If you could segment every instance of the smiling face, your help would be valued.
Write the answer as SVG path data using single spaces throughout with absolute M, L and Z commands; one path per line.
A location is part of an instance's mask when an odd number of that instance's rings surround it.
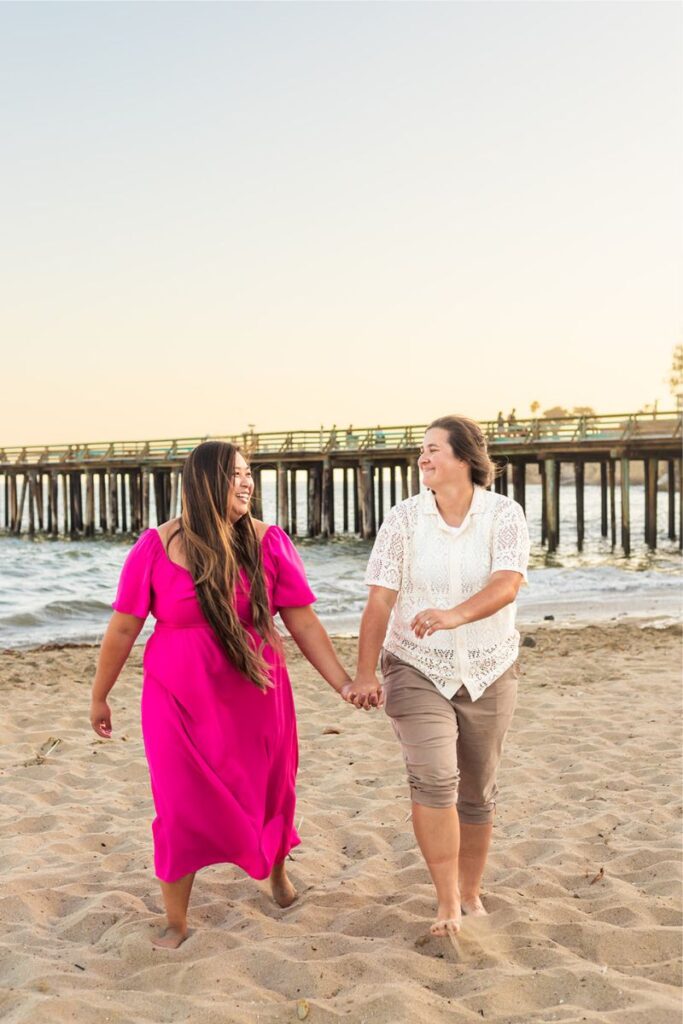
M 232 478 L 228 499 L 228 515 L 230 522 L 234 523 L 247 513 L 254 490 L 254 483 L 249 465 L 240 452 L 236 452 L 234 462 Z
M 432 427 L 425 434 L 418 462 L 424 484 L 432 490 L 436 491 L 445 486 L 461 486 L 471 481 L 470 464 L 456 456 L 449 442 L 449 435 L 447 429 Z

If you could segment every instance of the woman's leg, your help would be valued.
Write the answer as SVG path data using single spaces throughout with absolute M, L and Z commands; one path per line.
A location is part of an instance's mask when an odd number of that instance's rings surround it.
M 176 948 L 187 938 L 187 912 L 190 896 L 195 874 L 191 873 L 172 883 L 160 882 L 161 889 L 167 917 L 167 926 L 158 937 L 152 939 L 153 944 L 166 948 Z
M 435 808 L 412 802 L 412 818 L 415 835 L 436 889 L 438 905 L 436 919 L 431 928 L 433 934 L 443 936 L 460 928 L 461 904 L 458 882 L 459 846 L 459 822 L 455 805 L 444 808 Z
M 458 931 L 460 923 L 460 900 L 458 886 L 459 823 L 455 803 L 458 779 L 457 752 L 457 721 L 452 704 L 440 695 L 430 680 L 417 670 L 385 652 L 382 659 L 385 693 L 385 707 L 402 747 L 412 799 L 412 816 L 415 835 L 435 886 L 438 904 L 437 918 L 431 929 L 434 934 L 444 935 Z
M 486 915 L 486 911 L 481 901 L 480 892 L 493 830 L 493 823 L 473 824 L 460 822 L 460 840 L 458 873 L 462 908 L 464 913 L 476 916 Z
M 461 774 L 457 806 L 460 824 L 459 881 L 462 907 L 465 914 L 482 915 L 486 912 L 481 901 L 480 891 L 492 835 L 497 790 L 496 777 L 504 740 L 514 712 L 517 690 L 518 670 L 515 664 L 490 686 L 478 700 L 473 702 L 464 688 L 452 699 L 458 721 L 458 760 Z
M 286 873 L 285 864 L 284 860 L 275 865 L 270 875 L 270 882 L 273 898 L 278 905 L 284 908 L 288 907 L 297 899 L 298 895 L 297 891 Z

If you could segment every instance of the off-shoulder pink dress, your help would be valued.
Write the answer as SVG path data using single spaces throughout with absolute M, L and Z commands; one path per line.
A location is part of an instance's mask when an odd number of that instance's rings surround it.
M 158 621 L 145 647 L 142 704 L 142 728 L 156 813 L 153 825 L 156 875 L 168 883 L 208 865 L 223 862 L 235 863 L 254 878 L 265 878 L 300 840 L 294 827 L 295 782 L 298 760 L 296 722 L 291 686 L 283 655 L 267 644 L 264 653 L 273 687 L 264 693 L 230 663 L 203 615 L 189 571 L 170 560 L 155 528 L 144 532 L 129 553 L 121 573 L 114 609 L 143 619 L 151 612 Z M 265 578 L 273 615 L 282 608 L 308 605 L 315 601 L 300 558 L 288 536 L 278 526 L 270 526 L 261 540 Z M 242 571 L 236 597 L 238 614 L 245 628 L 257 639 L 251 620 L 248 579 Z

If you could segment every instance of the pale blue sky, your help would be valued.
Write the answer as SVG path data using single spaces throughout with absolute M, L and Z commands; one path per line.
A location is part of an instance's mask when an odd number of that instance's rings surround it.
M 681 6 L 671 3 L 283 3 L 0 4 L 1 334 L 3 347 L 0 443 L 173 436 L 320 425 L 422 422 L 451 410 L 483 418 L 513 406 L 524 416 L 531 401 L 621 412 L 667 396 L 665 379 L 680 331 L 681 117 Z

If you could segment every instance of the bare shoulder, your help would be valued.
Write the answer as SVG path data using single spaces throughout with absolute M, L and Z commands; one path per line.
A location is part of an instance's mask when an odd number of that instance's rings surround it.
M 166 546 L 170 538 L 176 531 L 180 525 L 180 519 L 176 518 L 159 525 L 156 528 L 165 547 Z
M 265 535 L 268 529 L 270 524 L 267 524 L 259 520 L 252 518 L 252 523 L 257 536 L 258 540 L 261 541 Z

